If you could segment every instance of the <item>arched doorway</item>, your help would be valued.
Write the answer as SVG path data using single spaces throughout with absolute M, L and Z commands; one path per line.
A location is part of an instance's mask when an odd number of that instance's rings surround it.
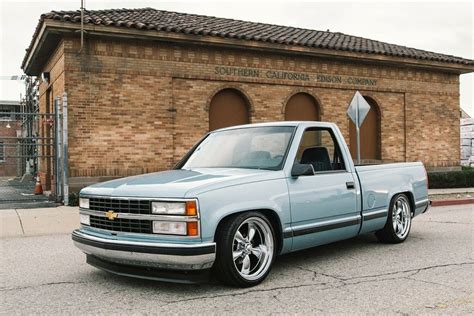
M 316 100 L 310 95 L 306 93 L 301 92 L 293 95 L 288 101 L 285 108 L 285 121 L 319 121 L 320 119 L 319 106 Z
M 360 137 L 361 159 L 366 160 L 381 160 L 380 124 L 380 113 L 378 105 L 374 99 L 365 96 L 364 98 L 369 104 L 371 108 L 362 124 L 360 131 Z M 349 119 L 349 124 L 350 150 L 351 154 L 354 159 L 357 157 L 357 144 L 355 124 Z
M 209 129 L 210 131 L 221 128 L 237 125 L 249 123 L 249 103 L 246 97 L 239 91 L 235 89 L 227 88 L 229 89 L 224 89 L 215 94 L 210 103 L 209 110 Z

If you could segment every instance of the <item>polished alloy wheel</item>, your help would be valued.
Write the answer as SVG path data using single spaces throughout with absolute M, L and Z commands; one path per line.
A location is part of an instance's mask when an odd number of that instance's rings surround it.
M 411 213 L 409 203 L 405 196 L 400 196 L 393 205 L 392 220 L 393 230 L 397 237 L 403 240 L 409 232 L 411 223 Z
M 272 262 L 274 242 L 273 240 L 272 231 L 267 222 L 257 217 L 251 217 L 241 223 L 234 236 L 233 243 L 233 259 L 234 265 L 241 277 L 249 281 L 258 279 L 267 272 Z

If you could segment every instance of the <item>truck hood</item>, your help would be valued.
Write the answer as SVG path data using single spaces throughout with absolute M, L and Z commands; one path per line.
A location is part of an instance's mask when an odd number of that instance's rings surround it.
M 81 190 L 81 194 L 88 195 L 94 195 L 118 197 L 146 197 L 169 198 L 197 197 L 198 194 L 208 191 L 224 187 L 243 184 L 251 182 L 267 181 L 284 177 L 283 171 L 275 171 L 252 169 L 224 168 L 197 168 L 186 170 L 180 169 L 153 173 L 123 178 L 96 184 L 87 187 Z

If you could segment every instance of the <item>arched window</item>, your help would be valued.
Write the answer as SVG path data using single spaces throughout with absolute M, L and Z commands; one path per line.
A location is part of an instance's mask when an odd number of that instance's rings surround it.
M 288 101 L 285 108 L 285 121 L 319 121 L 320 119 L 319 106 L 316 100 L 310 95 L 302 92 L 303 93 L 298 93 L 292 96 Z
M 381 160 L 381 150 L 380 114 L 379 107 L 374 99 L 365 96 L 364 98 L 369 104 L 371 108 L 362 124 L 360 131 L 360 137 L 361 159 L 368 160 Z M 357 156 L 357 145 L 355 124 L 349 119 L 350 153 L 355 160 Z
M 246 97 L 239 91 L 235 89 L 227 88 L 229 89 L 224 89 L 215 94 L 210 103 L 209 110 L 209 129 L 210 131 L 221 128 L 237 125 L 249 123 L 249 103 Z

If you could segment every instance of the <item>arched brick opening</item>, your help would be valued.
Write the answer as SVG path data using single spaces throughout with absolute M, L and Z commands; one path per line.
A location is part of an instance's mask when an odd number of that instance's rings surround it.
M 285 113 L 284 111 L 286 121 L 320 121 L 320 108 L 319 104 L 315 98 L 309 94 L 304 92 L 300 92 L 291 96 L 288 100 L 285 107 Z
M 365 99 L 369 104 L 371 108 L 366 117 L 361 127 L 360 133 L 361 160 L 381 160 L 381 118 L 379 105 L 377 103 L 372 97 L 364 96 Z M 349 140 L 350 138 L 349 146 L 352 157 L 355 159 L 357 155 L 357 145 L 355 124 L 349 119 Z
M 221 128 L 250 123 L 249 114 L 249 101 L 239 90 L 231 88 L 226 88 L 216 93 L 211 99 L 209 107 L 209 129 L 210 131 Z

